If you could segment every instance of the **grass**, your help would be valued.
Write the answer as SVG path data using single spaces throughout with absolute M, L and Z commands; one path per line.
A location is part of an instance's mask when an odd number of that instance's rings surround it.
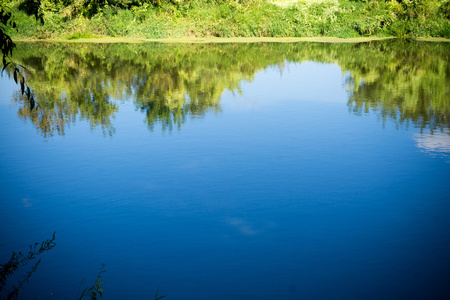
M 163 2 L 157 6 L 146 4 L 124 8 L 107 5 L 99 9 L 97 13 L 87 16 L 80 14 L 76 15 L 68 13 L 68 8 L 64 9 L 43 10 L 45 24 L 38 23 L 33 16 L 29 16 L 18 10 L 19 0 L 13 0 L 13 9 L 19 30 L 9 32 L 14 38 L 61 39 L 71 40 L 101 37 L 114 37 L 148 39 L 207 38 L 219 37 L 224 38 L 247 37 L 245 38 L 288 37 L 334 37 L 343 38 L 374 37 L 437 37 L 450 38 L 450 21 L 445 11 L 447 6 L 436 4 L 423 11 L 413 13 L 405 8 L 394 6 L 395 1 L 388 2 L 384 1 L 314 0 L 234 0 L 200 1 L 202 0 Z M 435 0 L 422 0 L 434 3 L 440 3 Z

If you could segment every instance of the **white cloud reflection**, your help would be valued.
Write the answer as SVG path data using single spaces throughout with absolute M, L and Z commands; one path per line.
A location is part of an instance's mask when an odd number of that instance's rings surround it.
M 244 235 L 249 236 L 255 235 L 259 232 L 253 228 L 249 223 L 240 218 L 231 218 L 226 220 L 226 223 L 230 226 L 234 228 L 240 233 Z
M 24 198 L 23 197 L 22 202 L 25 208 L 26 207 L 32 207 L 31 199 L 29 198 Z
M 431 155 L 436 155 L 450 158 L 450 132 L 447 128 L 443 131 L 436 131 L 432 133 L 422 133 L 414 135 L 414 140 L 415 140 L 419 149 Z

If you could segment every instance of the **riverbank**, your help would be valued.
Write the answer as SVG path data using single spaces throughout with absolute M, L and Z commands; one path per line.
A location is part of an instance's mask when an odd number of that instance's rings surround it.
M 45 23 L 36 22 L 35 16 L 25 14 L 22 4 L 33 0 L 13 0 L 10 5 L 18 25 L 17 30 L 10 30 L 9 34 L 16 39 L 47 39 L 70 40 L 117 37 L 162 41 L 166 39 L 175 40 L 213 38 L 266 38 L 270 37 L 285 38 L 289 37 L 302 38 L 330 37 L 350 39 L 364 37 L 431 37 L 450 38 L 450 1 L 424 0 L 417 4 L 405 4 L 394 0 L 389 2 L 378 0 L 369 1 L 329 0 L 300 0 L 296 1 L 280 0 L 276 1 L 264 0 L 217 0 L 205 1 L 197 0 L 187 1 L 181 0 L 153 2 L 145 0 L 137 1 L 107 0 L 101 5 L 92 0 L 66 1 L 67 5 L 57 0 L 42 0 L 39 11 Z
M 289 37 L 285 38 L 265 37 L 253 37 L 247 38 L 243 37 L 229 38 L 218 38 L 214 37 L 204 38 L 174 38 L 152 39 L 133 38 L 113 37 L 101 37 L 97 38 L 64 39 L 16 39 L 15 42 L 45 42 L 54 43 L 58 42 L 71 43 L 96 43 L 100 44 L 119 43 L 129 44 L 150 43 L 174 43 L 189 44 L 202 43 L 206 44 L 211 43 L 215 44 L 218 43 L 282 43 L 305 42 L 334 43 L 358 43 L 391 39 L 395 39 L 395 37 L 370 37 L 350 38 L 320 37 L 313 37 L 293 38 Z M 420 40 L 433 41 L 445 41 L 450 42 L 450 39 L 442 38 L 429 38 Z
M 349 38 L 322 37 L 308 38 L 284 38 L 262 37 L 240 38 L 176 38 L 154 39 L 131 38 L 113 37 L 102 37 L 98 38 L 92 38 L 70 39 L 72 40 L 64 39 L 15 39 L 16 42 L 23 42 L 62 43 L 69 43 L 102 44 L 117 44 L 115 43 L 128 44 L 157 43 L 190 44 L 209 44 L 232 43 L 288 43 L 303 42 L 326 43 L 360 43 L 393 39 L 397 39 L 394 37 L 371 37 Z M 450 42 L 450 38 L 432 38 L 413 38 L 412 40 L 427 42 Z

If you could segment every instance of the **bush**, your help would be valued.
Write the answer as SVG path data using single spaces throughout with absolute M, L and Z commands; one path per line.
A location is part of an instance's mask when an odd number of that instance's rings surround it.
M 450 19 L 450 0 L 447 0 L 440 5 L 439 9 L 439 13 L 443 15 L 446 19 Z
M 40 11 L 46 21 L 44 25 L 36 24 L 33 18 L 29 18 L 24 14 L 17 14 L 19 30 L 14 36 L 43 38 L 56 37 L 86 37 L 87 33 L 98 36 L 159 38 L 170 37 L 240 37 L 334 36 L 341 37 L 374 36 L 384 36 L 393 35 L 399 37 L 432 36 L 448 36 L 450 17 L 450 0 L 441 3 L 437 0 L 273 0 L 41 0 Z M 14 0 L 17 9 L 21 7 L 18 0 Z M 34 3 L 38 0 L 24 0 L 28 3 Z

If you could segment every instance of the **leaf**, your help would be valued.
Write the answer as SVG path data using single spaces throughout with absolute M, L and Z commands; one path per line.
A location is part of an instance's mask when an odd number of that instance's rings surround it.
M 15 69 L 14 72 L 13 76 L 14 78 L 15 83 L 17 84 L 18 83 L 17 76 L 17 69 Z
M 8 62 L 5 64 L 4 65 L 1 72 L 3 73 L 3 72 L 10 63 L 11 62 Z
M 20 80 L 21 89 L 21 93 L 23 96 L 25 89 L 25 85 L 24 78 L 22 78 L 21 82 Z
M 158 293 L 159 289 L 157 289 L 154 300 L 159 300 L 165 297 L 166 297 L 166 295 L 160 296 L 158 298 Z

